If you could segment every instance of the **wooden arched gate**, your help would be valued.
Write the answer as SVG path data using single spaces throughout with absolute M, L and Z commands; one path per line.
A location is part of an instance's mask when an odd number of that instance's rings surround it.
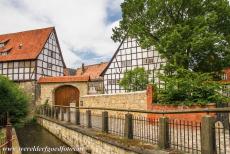
M 58 87 L 55 91 L 55 105 L 59 105 L 68 106 L 71 104 L 69 103 L 76 103 L 76 107 L 79 107 L 79 91 L 76 87 L 69 85 L 63 85 L 65 86 Z

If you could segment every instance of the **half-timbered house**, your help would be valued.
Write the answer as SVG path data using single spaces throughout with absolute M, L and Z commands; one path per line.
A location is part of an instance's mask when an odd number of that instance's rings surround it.
M 82 66 L 83 67 L 77 68 L 76 72 L 76 76 L 80 77 L 85 76 L 87 76 L 91 79 L 90 80 L 88 83 L 88 94 L 100 94 L 104 93 L 104 89 L 103 78 L 104 77 L 100 76 L 104 69 L 107 67 L 108 63 L 109 62 L 101 62 L 101 63 L 89 65 L 86 65 L 86 67 L 83 63 Z
M 48 28 L 39 29 L 33 30 L 20 32 L 0 35 L 0 74 L 6 76 L 10 79 L 20 84 L 20 86 L 24 88 L 28 92 L 32 93 L 32 98 L 36 99 L 36 87 L 38 79 L 42 76 L 63 76 L 64 72 L 65 64 L 62 55 L 57 36 L 56 32 L 54 27 L 50 27 Z
M 127 38 L 122 41 L 117 50 L 110 61 L 108 65 L 101 75 L 104 77 L 104 83 L 105 93 L 110 93 L 125 92 L 125 90 L 120 86 L 119 86 L 118 82 L 123 78 L 124 74 L 127 70 L 131 70 L 137 67 L 141 67 L 145 68 L 145 70 L 150 72 L 149 79 L 149 81 L 153 81 L 159 85 L 160 86 L 162 85 L 156 76 L 159 72 L 163 72 L 163 71 L 160 66 L 165 64 L 165 60 L 161 58 L 161 57 L 157 51 L 152 47 L 145 49 L 141 48 L 139 44 L 137 43 L 136 39 Z

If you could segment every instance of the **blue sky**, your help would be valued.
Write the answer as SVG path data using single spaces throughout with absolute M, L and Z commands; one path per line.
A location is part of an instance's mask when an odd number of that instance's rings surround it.
M 82 61 L 86 64 L 91 64 L 103 61 L 109 61 L 119 45 L 111 41 L 112 28 L 118 25 L 118 23 L 121 18 L 121 12 L 120 5 L 124 0 L 0 0 L 0 8 L 1 12 L 0 21 L 1 21 L 0 34 L 8 33 L 27 30 L 52 26 L 55 26 L 66 64 L 68 67 L 75 68 L 81 65 Z

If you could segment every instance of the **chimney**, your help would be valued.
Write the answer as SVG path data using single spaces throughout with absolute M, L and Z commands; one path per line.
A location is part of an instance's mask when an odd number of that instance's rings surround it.
M 21 49 L 23 45 L 21 42 L 19 45 L 19 49 Z
M 82 65 L 82 75 L 85 71 L 85 66 L 83 62 Z

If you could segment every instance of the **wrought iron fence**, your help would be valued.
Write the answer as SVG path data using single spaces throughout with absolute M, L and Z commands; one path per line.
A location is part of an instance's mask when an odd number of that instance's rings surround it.
M 94 111 L 91 115 L 92 124 L 92 128 L 96 129 L 97 130 L 102 130 L 102 115 L 97 113 L 94 113 Z
M 124 134 L 125 120 L 124 116 L 118 115 L 110 115 L 109 117 L 108 124 L 109 122 L 108 131 L 109 133 L 114 134 L 120 136 L 124 136 Z
M 133 119 L 134 134 L 133 135 L 135 139 L 138 139 L 146 142 L 153 143 L 157 144 L 159 140 L 158 141 L 159 137 L 159 119 L 152 119 L 141 116 L 134 116 Z
M 218 121 L 215 124 L 214 128 L 213 128 L 215 132 L 215 136 L 216 148 L 215 146 L 217 153 L 218 154 L 229 154 L 230 152 L 230 128 L 225 126 L 222 122 Z
M 170 140 L 169 141 L 170 147 L 171 147 L 178 150 L 190 153 L 201 153 L 201 140 L 200 136 L 201 132 L 201 123 L 189 121 L 179 120 L 170 119 L 169 122 L 169 136 Z
M 136 139 L 147 143 L 158 144 L 161 149 L 170 148 L 184 152 L 189 153 L 202 153 L 202 151 L 213 150 L 220 154 L 226 154 L 230 153 L 230 128 L 222 124 L 222 122 L 215 122 L 217 119 L 217 114 L 208 114 L 213 113 L 224 112 L 222 113 L 230 112 L 230 108 L 205 109 L 203 110 L 175 111 L 154 111 L 132 110 L 119 109 L 103 108 L 74 108 L 75 110 L 71 112 L 67 109 L 68 107 L 63 107 L 59 106 L 61 112 L 55 112 L 58 114 L 58 118 L 63 121 L 63 120 L 67 121 L 69 118 L 61 118 L 65 115 L 72 114 L 73 119 L 69 122 L 74 122 L 78 125 L 82 127 L 86 127 L 91 128 L 112 134 L 125 137 L 129 139 Z M 201 122 L 197 122 L 173 119 L 171 118 L 167 118 L 166 115 L 169 114 L 202 113 L 200 112 L 206 112 L 208 116 L 204 116 Z M 45 109 L 41 109 L 39 113 L 46 116 L 53 117 L 49 110 Z M 210 141 L 205 141 L 201 139 L 209 135 L 214 135 L 210 138 L 207 139 Z M 141 116 L 134 115 L 129 113 L 132 113 L 130 112 L 141 113 Z M 152 117 L 153 114 L 163 115 L 156 118 Z M 211 131 L 205 126 L 207 125 L 212 126 Z M 65 108 L 65 110 L 61 109 Z

